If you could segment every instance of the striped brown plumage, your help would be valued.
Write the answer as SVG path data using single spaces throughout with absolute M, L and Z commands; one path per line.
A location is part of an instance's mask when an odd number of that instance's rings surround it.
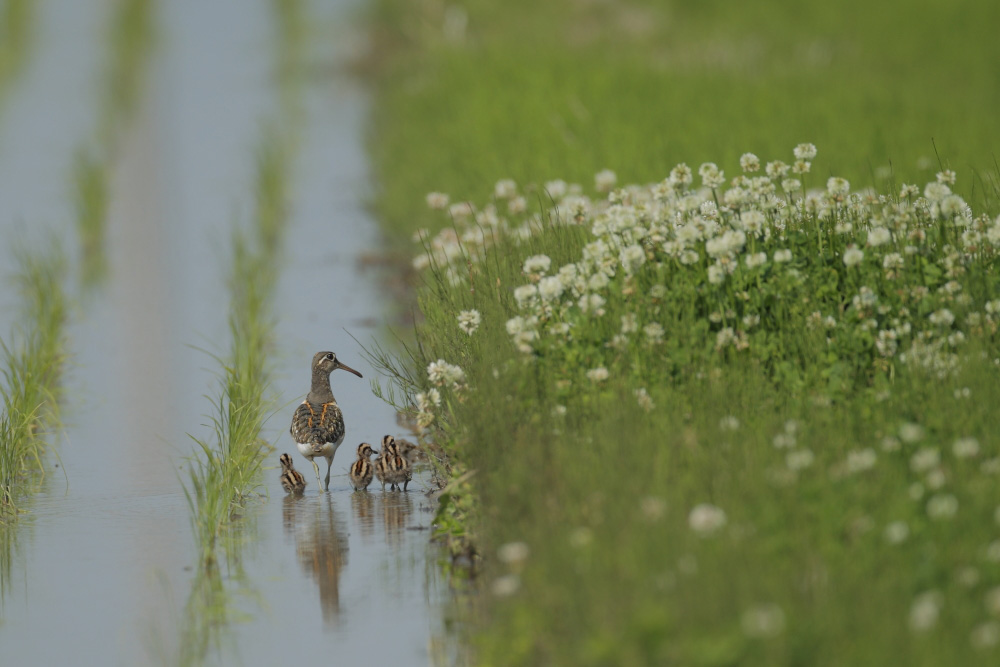
M 379 478 L 383 483 L 383 491 L 385 482 L 390 483 L 390 490 L 398 490 L 401 484 L 403 492 L 407 490 L 408 483 L 412 478 L 411 466 L 408 460 L 400 452 L 400 448 L 391 435 L 383 436 L 381 454 L 379 460 L 376 464 L 376 474 L 379 474 L 378 467 L 381 462 L 381 474 Z
M 365 490 L 371 484 L 374 473 L 374 468 L 369 459 L 374 452 L 368 443 L 361 443 L 358 448 L 358 458 L 352 465 L 349 471 L 349 477 L 353 487 L 356 491 Z
M 280 480 L 282 486 L 286 492 L 299 494 L 303 492 L 306 485 L 305 477 L 299 472 L 295 470 L 291 456 L 284 452 L 279 458 L 282 469 Z

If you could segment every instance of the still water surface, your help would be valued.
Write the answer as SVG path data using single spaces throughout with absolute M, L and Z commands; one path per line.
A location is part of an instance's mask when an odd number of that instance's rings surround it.
M 230 230 L 252 213 L 254 154 L 266 126 L 285 112 L 278 94 L 273 2 L 173 0 L 157 4 L 158 42 L 142 105 L 120 138 L 112 180 L 108 283 L 83 299 L 70 327 L 65 433 L 58 446 L 62 466 L 53 470 L 20 530 L 19 551 L 0 609 L 0 664 L 162 664 L 176 661 L 197 553 L 181 484 L 183 458 L 192 451 L 189 434 L 208 438 L 215 362 L 196 347 L 224 354 L 227 342 L 225 274 Z M 267 499 L 251 504 L 244 520 L 250 539 L 243 550 L 240 619 L 224 627 L 222 648 L 207 655 L 206 663 L 267 665 L 307 660 L 426 664 L 428 644 L 441 632 L 439 610 L 446 594 L 427 535 L 434 505 L 421 492 L 427 481 L 419 475 L 408 494 L 352 494 L 345 472 L 361 439 L 377 445 L 383 433 L 398 433 L 392 410 L 372 395 L 367 381 L 374 376 L 348 332 L 365 341 L 386 312 L 375 278 L 358 270 L 357 257 L 378 249 L 377 228 L 365 209 L 369 181 L 362 139 L 368 103 L 363 90 L 337 72 L 336 63 L 351 40 L 351 2 L 307 2 L 310 74 L 302 79 L 296 103 L 302 114 L 293 174 L 291 220 L 276 301 L 277 329 L 273 386 L 280 407 L 267 424 L 266 435 L 278 447 L 267 463 L 276 467 L 278 453 L 289 450 L 310 483 L 303 498 L 284 497 L 275 470 L 266 470 Z M 0 116 L 0 234 L 37 243 L 53 230 L 74 249 L 70 173 L 73 152 L 92 137 L 109 2 L 49 0 L 42 2 L 31 61 Z M 286 430 L 293 408 L 308 389 L 310 359 L 317 349 L 331 349 L 366 378 L 335 372 L 332 384 L 347 421 L 347 439 L 335 458 L 330 493 L 320 493 L 308 463 L 297 454 Z M 5 241 L 1 260 L 9 267 L 9 245 Z

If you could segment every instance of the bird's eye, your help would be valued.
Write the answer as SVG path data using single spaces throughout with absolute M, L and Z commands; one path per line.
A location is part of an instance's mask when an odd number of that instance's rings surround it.
M 326 355 L 326 359 L 328 360 L 332 360 L 334 359 L 334 355 L 333 353 L 329 353 Z

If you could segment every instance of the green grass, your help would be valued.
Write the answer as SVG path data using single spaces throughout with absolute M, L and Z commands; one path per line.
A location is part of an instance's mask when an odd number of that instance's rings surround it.
M 111 178 L 121 139 L 136 111 L 154 52 L 156 33 L 156 0 L 116 0 L 109 16 L 106 31 L 107 50 L 99 84 L 101 92 L 94 139 L 79 148 L 74 159 L 72 175 L 77 233 L 79 238 L 81 282 L 85 288 L 95 287 L 108 275 L 107 252 L 107 220 L 110 197 Z
M 251 528 L 243 519 L 245 503 L 258 496 L 264 459 L 274 449 L 260 433 L 275 404 L 268 391 L 274 327 L 273 295 L 278 275 L 288 212 L 290 154 L 280 134 L 266 130 L 257 153 L 255 188 L 256 208 L 248 229 L 236 228 L 233 233 L 231 267 L 228 278 L 230 349 L 225 358 L 215 357 L 220 369 L 220 388 L 213 400 L 212 439 L 195 438 L 198 448 L 189 461 L 185 491 L 191 509 L 192 523 L 199 548 L 199 563 L 185 610 L 178 664 L 201 664 L 210 650 L 219 650 L 228 623 L 238 616 L 234 600 L 249 590 L 242 573 L 242 547 Z
M 6 0 L 0 4 L 0 109 L 2 107 L 10 87 L 24 69 L 27 62 L 34 37 L 36 4 L 35 0 Z
M 985 34 L 1000 21 L 997 5 L 980 0 L 946 4 L 925 2 L 906 8 L 853 1 L 817 9 L 779 0 L 735 6 L 730 3 L 678 3 L 665 10 L 660 3 L 451 3 L 449 7 L 467 7 L 468 27 L 464 41 L 447 40 L 437 5 L 383 0 L 377 3 L 376 57 L 382 59 L 371 143 L 380 188 L 375 205 L 388 228 L 405 239 L 416 226 L 441 226 L 418 205 L 428 191 L 446 190 L 455 199 L 476 197 L 500 177 L 535 183 L 554 177 L 586 183 L 602 168 L 616 169 L 623 182 L 645 182 L 662 177 L 675 163 L 733 162 L 744 150 L 775 157 L 801 141 L 814 141 L 823 153 L 824 177 L 836 172 L 859 185 L 871 183 L 873 170 L 891 164 L 899 180 L 924 181 L 938 169 L 934 143 L 946 164 L 962 173 L 966 197 L 980 205 L 983 186 L 971 174 L 995 175 L 994 150 L 1000 141 L 991 111 L 1000 103 L 1000 90 L 987 84 L 1000 47 Z
M 446 235 L 422 237 L 436 260 L 423 272 L 417 294 L 422 322 L 394 386 L 411 397 L 411 413 L 450 454 L 453 482 L 436 522 L 456 553 L 482 553 L 479 595 L 460 608 L 460 636 L 479 664 L 993 664 L 1000 634 L 1000 555 L 994 489 L 1000 453 L 997 428 L 996 249 L 963 226 L 898 200 L 901 183 L 927 184 L 943 166 L 958 171 L 956 189 L 973 207 L 976 228 L 985 234 L 999 208 L 992 122 L 998 91 L 979 80 L 997 59 L 996 44 L 984 37 L 998 9 L 989 3 L 922 4 L 905 13 L 892 6 L 686 3 L 662 10 L 659 3 L 464 3 L 466 30 L 454 8 L 387 0 L 377 3 L 374 27 L 377 101 L 371 141 L 379 187 L 375 207 L 399 243 L 421 227 Z M 814 141 L 820 153 L 803 182 L 821 190 L 833 174 L 890 195 L 885 202 L 827 202 L 832 218 L 766 211 L 768 237 L 748 235 L 734 272 L 715 285 L 705 240 L 694 243 L 695 260 L 682 264 L 674 225 L 651 211 L 630 211 L 609 231 L 600 208 L 588 205 L 580 227 L 549 218 L 550 200 L 537 184 L 560 177 L 591 191 L 595 172 L 612 167 L 621 183 L 660 183 L 679 162 L 717 162 L 732 181 L 744 151 L 792 163 L 791 146 Z M 550 276 L 568 262 L 579 262 L 586 277 L 604 270 L 608 285 L 582 288 L 543 307 L 515 291 L 534 280 L 522 264 L 534 254 L 551 258 Z M 427 192 L 441 191 L 510 222 L 469 224 L 423 205 Z M 503 177 L 517 180 L 529 212 L 508 214 L 506 197 L 489 195 Z M 457 381 L 429 376 L 428 366 L 440 358 L 463 369 Z M 629 277 L 618 252 L 638 244 L 646 261 Z M 459 329 L 458 314 L 477 310 L 483 322 L 472 336 Z M 606 300 L 599 315 L 583 312 L 576 299 L 594 292 Z M 608 247 L 597 264 L 581 260 L 585 246 L 600 238 Z M 517 242 L 511 233 L 533 212 L 541 212 L 534 232 Z M 723 230 L 741 224 L 734 210 L 755 208 L 759 201 L 722 211 Z M 726 519 L 715 532 L 697 528 L 718 509 Z M 882 226 L 893 230 L 887 245 L 865 245 Z M 515 316 L 531 320 L 520 338 L 506 331 Z M 850 243 L 865 250 L 856 267 L 843 262 Z M 662 342 L 648 342 L 643 326 L 662 325 Z M 905 258 L 898 272 L 882 266 L 891 251 Z M 629 205 L 646 200 L 642 192 L 615 194 Z M 744 262 L 758 251 L 768 254 L 759 268 Z M 775 262 L 775 251 L 788 249 L 791 262 Z M 607 368 L 608 380 L 589 379 L 597 368 Z M 487 250 L 470 239 L 484 234 Z
M 44 477 L 53 433 L 58 425 L 62 370 L 65 362 L 65 341 L 64 330 L 67 314 L 67 301 L 63 285 L 66 269 L 65 257 L 54 243 L 44 252 L 32 253 L 22 250 L 17 253 L 16 284 L 20 294 L 20 306 L 15 330 L 7 340 L 0 343 L 0 391 L 3 401 L 0 417 L 0 602 L 8 590 L 12 565 L 18 550 L 19 518 L 28 506 L 31 493 L 39 487 Z
M 5 520 L 17 514 L 17 502 L 43 473 L 50 429 L 57 424 L 61 373 L 64 362 L 64 329 L 67 313 L 67 301 L 63 286 L 66 261 L 57 245 L 42 253 L 19 252 L 17 258 L 19 265 L 16 281 L 20 293 L 21 309 L 18 320 L 18 329 L 2 347 L 3 413 L 0 419 L 0 517 Z

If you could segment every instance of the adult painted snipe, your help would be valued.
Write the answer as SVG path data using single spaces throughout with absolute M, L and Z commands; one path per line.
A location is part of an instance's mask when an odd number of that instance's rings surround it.
M 306 483 L 304 476 L 294 468 L 291 456 L 284 452 L 279 458 L 282 469 L 280 481 L 285 491 L 291 493 L 301 494 L 304 490 Z
M 298 407 L 293 415 L 290 432 L 301 454 L 311 461 L 319 483 L 319 468 L 313 457 L 322 456 L 327 460 L 328 468 L 324 488 L 329 490 L 330 470 L 335 453 L 345 437 L 344 418 L 331 390 L 330 375 L 333 370 L 342 369 L 361 377 L 361 373 L 341 363 L 333 352 L 323 351 L 315 354 L 312 363 L 311 390 L 302 404 Z

